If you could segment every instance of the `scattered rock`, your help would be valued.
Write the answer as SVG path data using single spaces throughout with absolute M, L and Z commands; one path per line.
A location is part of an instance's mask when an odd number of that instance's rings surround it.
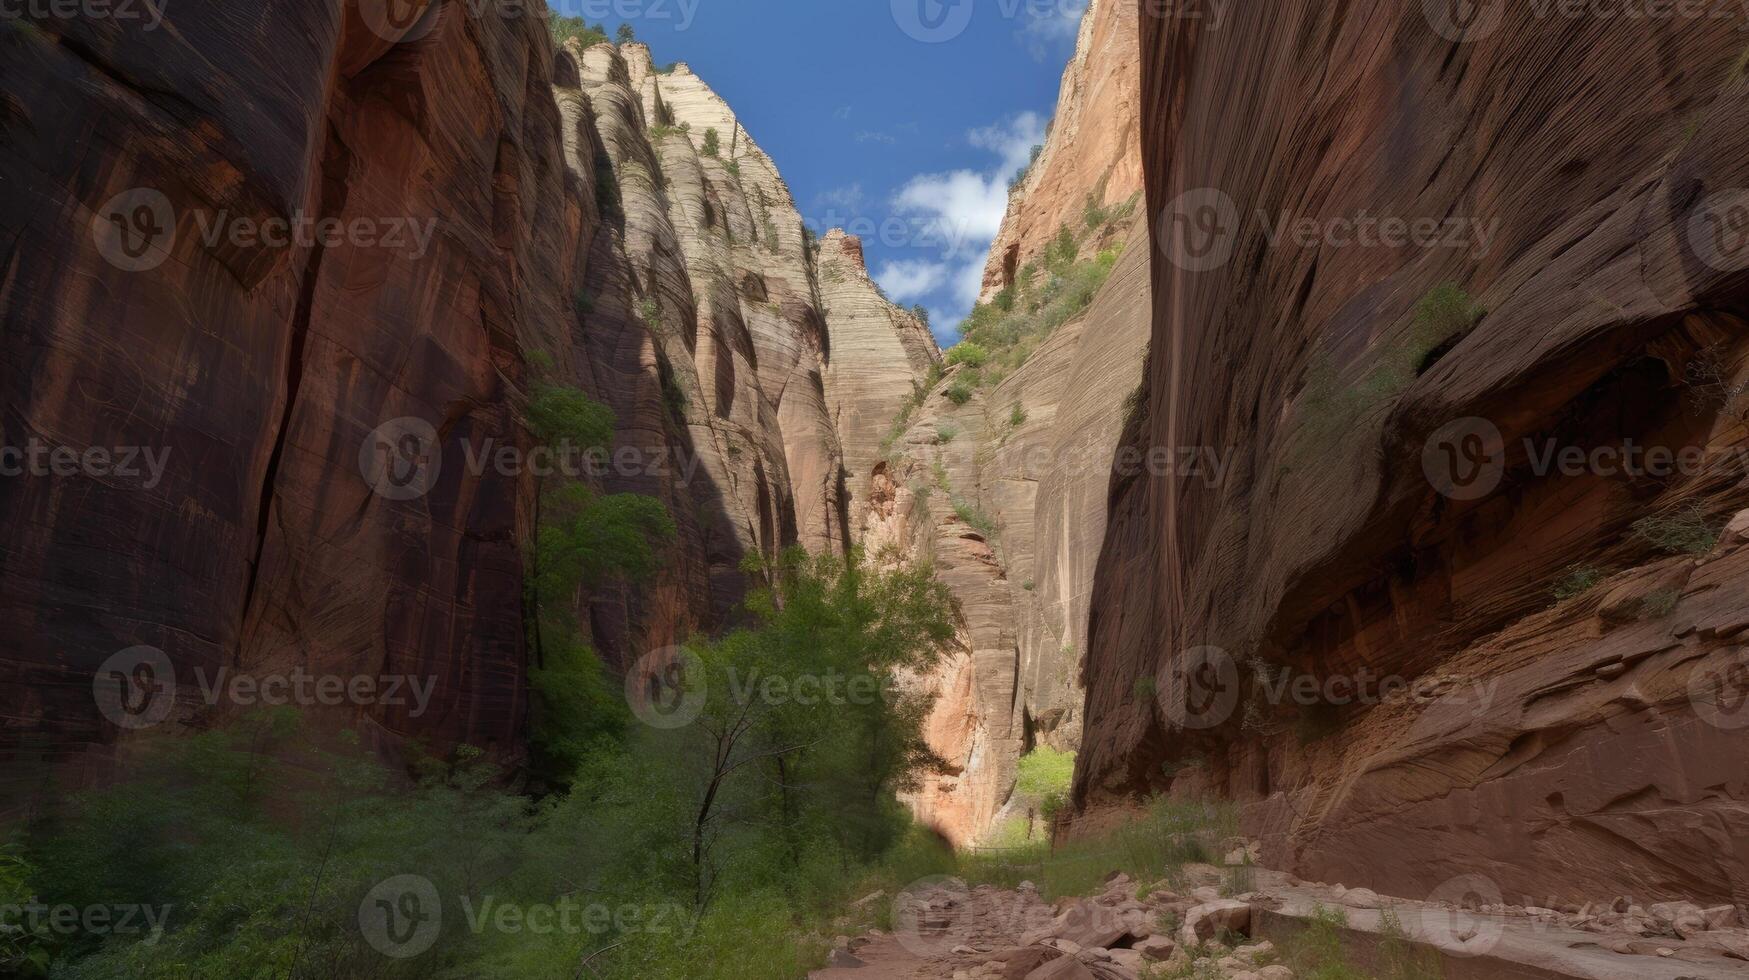
M 859 968 L 865 966 L 865 962 L 846 949 L 842 948 L 834 948 L 828 960 L 828 966 L 835 968 Z
M 1144 938 L 1133 944 L 1132 949 L 1147 959 L 1155 961 L 1167 961 L 1178 946 L 1173 939 L 1165 936 L 1155 935 Z
M 1348 907 L 1359 909 L 1377 909 L 1380 905 L 1379 895 L 1367 888 L 1357 888 L 1346 891 L 1341 897 L 1342 903 Z

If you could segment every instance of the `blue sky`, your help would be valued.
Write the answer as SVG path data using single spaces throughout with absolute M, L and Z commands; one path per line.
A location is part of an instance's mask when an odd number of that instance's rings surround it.
M 1005 209 L 1007 184 L 1043 137 L 1086 0 L 549 0 L 555 9 L 615 28 L 628 20 L 659 62 L 685 61 L 730 103 L 788 180 L 805 219 L 818 230 L 844 225 L 862 233 L 871 272 L 896 302 L 927 306 L 935 333 L 947 344 L 974 300 L 986 253 Z

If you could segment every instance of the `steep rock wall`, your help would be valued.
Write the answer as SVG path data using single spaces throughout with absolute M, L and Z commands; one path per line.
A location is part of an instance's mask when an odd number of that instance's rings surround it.
M 1552 18 L 1506 4 L 1463 35 L 1406 0 L 1335 7 L 1306 3 L 1232 9 L 1225 29 L 1143 18 L 1143 145 L 1154 230 L 1152 338 L 1142 409 L 1124 436 L 1128 447 L 1213 448 L 1232 460 L 1219 484 L 1145 473 L 1113 480 L 1111 516 L 1092 601 L 1085 733 L 1075 800 L 1094 814 L 1154 791 L 1216 792 L 1245 801 L 1266 862 L 1309 877 L 1422 896 L 1462 874 L 1482 874 L 1512 900 L 1594 901 L 1616 895 L 1742 902 L 1749 789 L 1743 727 L 1732 722 L 1738 645 L 1748 624 L 1740 535 L 1672 556 L 1649 540 L 1674 517 L 1719 525 L 1743 508 L 1745 258 L 1727 194 L 1749 179 L 1741 37 L 1718 20 L 1671 18 L 1650 23 Z M 1276 218 L 1351 219 L 1363 209 L 1376 216 L 1467 220 L 1490 231 L 1487 247 L 1380 247 L 1268 240 Z M 1627 441 L 1700 452 L 1706 464 L 1681 474 L 1549 473 L 1524 447 L 1620 447 Z M 1423 685 L 1367 705 L 1274 705 L 1259 690 L 1283 669 L 1321 681 L 1369 672 Z M 1416 307 L 1444 282 L 1463 287 L 1485 314 L 1429 336 Z M 1602 583 L 1563 601 L 1552 588 L 1582 572 Z
M 699 150 L 704 129 L 730 125 L 728 107 L 686 69 L 659 75 L 641 45 L 553 51 L 544 19 L 529 10 L 442 4 L 392 28 L 381 6 L 300 2 L 245 14 L 204 2 L 171 10 L 162 30 L 130 35 L 114 21 L 30 21 L 0 34 L 6 57 L 0 148 L 7 274 L 0 286 L 0 324 L 12 355 L 0 367 L 0 434 L 8 447 L 142 447 L 166 455 L 161 479 L 55 475 L 0 479 L 0 594 L 17 627 L 0 660 L 4 757 L 50 756 L 64 774 L 126 734 L 92 697 L 99 667 L 120 651 L 150 646 L 172 728 L 247 706 L 196 683 L 220 675 L 396 676 L 431 683 L 432 701 L 318 706 L 393 758 L 406 746 L 481 745 L 512 765 L 522 756 L 527 711 L 523 565 L 534 525 L 538 480 L 527 467 L 494 464 L 495 449 L 531 450 L 521 414 L 531 384 L 549 380 L 578 386 L 614 409 L 618 426 L 601 489 L 648 494 L 664 502 L 680 532 L 655 582 L 578 596 L 579 620 L 610 666 L 621 669 L 691 633 L 730 626 L 746 586 L 741 559 L 796 544 L 840 552 L 849 546 L 842 448 L 826 386 L 833 341 L 808 243 L 782 177 L 743 130 L 714 158 Z M 431 227 L 428 247 L 397 250 L 344 231 L 276 247 L 229 234 L 240 220 Z M 870 287 L 845 294 L 858 315 L 916 337 Z M 8 790 L 36 792 L 20 766 L 9 766 Z
M 1040 152 L 1020 186 L 1011 193 L 1000 232 L 991 247 L 984 272 L 981 300 L 986 302 L 1014 281 L 1016 271 L 1037 260 L 1064 225 L 1080 231 L 1089 199 L 1099 208 L 1118 206 L 1137 196 L 1142 188 L 1139 116 L 1140 89 L 1137 29 L 1145 0 L 1092 0 L 1082 17 L 1074 53 L 1064 72 L 1057 107 Z M 1083 242 L 1085 255 L 1110 246 L 1110 241 Z

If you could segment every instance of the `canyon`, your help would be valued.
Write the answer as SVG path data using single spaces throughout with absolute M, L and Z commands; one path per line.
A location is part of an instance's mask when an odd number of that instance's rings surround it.
M 150 34 L 78 18 L 2 31 L 0 446 L 140 447 L 165 463 L 153 478 L 0 479 L 0 604 L 13 628 L 0 662 L 1 810 L 105 777 L 130 735 L 101 688 L 144 662 L 175 689 L 167 730 L 200 731 L 228 713 L 192 681 L 212 674 L 431 677 L 430 698 L 311 707 L 391 761 L 465 744 L 513 770 L 527 760 L 533 642 L 524 606 L 541 476 L 481 463 L 493 446 L 532 451 L 525 407 L 541 384 L 574 387 L 613 410 L 613 440 L 591 486 L 660 500 L 677 530 L 652 580 L 579 590 L 570 611 L 616 681 L 658 676 L 681 643 L 736 627 L 765 562 L 791 547 L 933 571 L 954 600 L 956 639 L 938 667 L 905 683 L 934 697 L 923 728 L 939 763 L 903 799 L 923 824 L 968 850 L 1010 817 L 1020 759 L 1041 747 L 1078 753 L 1062 841 L 1121 824 L 1158 795 L 1236 800 L 1261 864 L 1284 876 L 1423 898 L 1483 879 L 1497 904 L 1749 903 L 1749 716 L 1741 715 L 1749 571 L 1749 235 L 1749 84 L 1741 35 L 1706 19 L 1610 25 L 1508 7 L 1487 30 L 1456 31 L 1413 0 L 1232 6 L 1220 28 L 1113 0 L 1088 6 L 1048 136 L 1018 183 L 983 270 L 981 310 L 1012 302 L 1054 262 L 1110 262 L 1089 299 L 998 373 L 941 351 L 927 324 L 883 295 L 855 236 L 806 226 L 784 177 L 731 107 L 683 62 L 660 70 L 642 43 L 553 43 L 544 18 L 433 2 L 398 20 L 373 1 L 273 3 L 250 13 L 192 0 Z M 244 222 L 383 222 L 431 232 L 406 244 L 208 233 Z M 1625 445 L 1655 447 L 1693 466 L 1601 466 Z M 1439 230 L 1423 242 L 1364 241 L 1393 225 Z

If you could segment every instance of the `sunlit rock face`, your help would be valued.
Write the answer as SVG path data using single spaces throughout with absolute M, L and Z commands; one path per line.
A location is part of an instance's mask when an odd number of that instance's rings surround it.
M 1550 17 L 1508 4 L 1466 29 L 1438 21 L 1434 6 L 1404 0 L 1336 10 L 1321 4 L 1232 5 L 1218 32 L 1186 19 L 1142 20 L 1142 145 L 1153 236 L 1151 341 L 1141 402 L 1123 445 L 1214 450 L 1229 460 L 1221 481 L 1148 471 L 1116 479 L 1091 602 L 1086 711 L 1075 797 L 1094 816 L 1158 791 L 1211 792 L 1243 800 L 1266 865 L 1404 896 L 1428 895 L 1458 875 L 1481 874 L 1513 901 L 1744 900 L 1749 731 L 1738 719 L 1749 553 L 1734 532 L 1706 540 L 1744 507 L 1746 243 L 1729 233 L 1749 171 L 1741 37 L 1715 20 L 1673 18 L 1651 26 Z M 1431 239 L 1369 245 L 1346 232 L 1361 214 L 1435 223 Z M 1372 696 L 1276 696 L 1281 677 L 1373 682 Z M 1690 452 L 1688 467 L 1621 464 L 1627 444 Z M 1549 446 L 1577 449 L 1579 465 L 1550 464 Z M 1284 217 L 1309 229 L 1272 240 Z

